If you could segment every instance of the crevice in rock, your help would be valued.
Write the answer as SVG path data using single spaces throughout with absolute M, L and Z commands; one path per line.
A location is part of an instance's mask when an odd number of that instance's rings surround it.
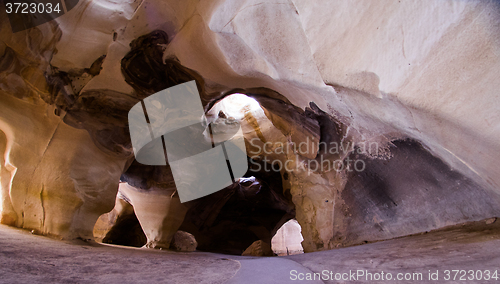
M 36 165 L 33 169 L 31 176 L 34 176 L 36 172 L 43 160 L 47 151 L 51 144 L 59 127 L 62 121 L 61 119 L 55 127 L 42 153 L 41 154 L 37 164 Z M 25 206 L 26 208 L 28 202 L 27 198 L 29 197 L 29 189 L 30 188 L 26 187 L 25 192 L 25 196 L 23 204 L 22 215 L 21 213 L 22 219 L 22 223 L 21 227 L 24 227 L 24 214 Z M 40 200 L 42 201 L 42 194 L 44 186 L 43 184 L 41 185 Z M 41 203 L 42 207 L 42 210 L 44 210 L 43 203 L 44 202 Z M 43 215 L 44 217 L 45 215 L 45 210 Z M 45 220 L 45 217 L 42 219 Z M 44 225 L 44 220 L 43 223 Z
M 45 221 L 46 215 L 45 211 L 44 198 L 43 193 L 44 195 L 44 184 L 42 184 L 40 192 L 40 202 L 42 210 L 42 217 L 41 224 L 41 228 L 45 228 Z

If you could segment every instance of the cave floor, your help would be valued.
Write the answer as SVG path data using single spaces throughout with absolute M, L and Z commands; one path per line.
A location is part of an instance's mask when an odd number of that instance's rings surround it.
M 266 258 L 234 256 L 200 252 L 185 253 L 134 248 L 78 242 L 67 242 L 30 234 L 31 232 L 0 225 L 0 283 L 288 283 L 297 278 L 314 277 L 314 272 L 323 274 L 323 281 L 306 281 L 310 283 L 371 283 L 384 272 L 384 281 L 376 282 L 413 283 L 428 283 L 432 273 L 431 280 L 437 276 L 439 280 L 432 283 L 487 283 L 500 281 L 500 220 L 491 224 L 481 221 L 447 228 L 427 233 L 352 247 L 320 252 L 281 257 L 270 257 Z M 498 271 L 498 280 L 478 281 L 480 269 L 485 278 L 488 270 L 493 277 L 494 271 Z M 420 272 L 422 279 L 411 281 L 395 281 L 397 277 L 418 277 Z M 387 281 L 388 273 L 392 275 L 393 281 Z M 375 279 L 370 280 L 367 272 L 372 274 Z M 337 281 L 334 276 L 345 278 Z M 461 276 L 465 277 L 465 281 L 460 280 Z M 456 277 L 453 270 L 458 270 Z

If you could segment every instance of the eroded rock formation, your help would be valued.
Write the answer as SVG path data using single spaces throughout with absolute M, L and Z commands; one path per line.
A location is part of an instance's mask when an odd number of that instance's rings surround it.
M 193 234 L 200 248 L 242 252 L 256 240 L 267 244 L 281 224 L 295 216 L 302 229 L 304 252 L 316 251 L 406 235 L 500 215 L 500 171 L 496 164 L 500 150 L 499 103 L 495 98 L 499 88 L 500 53 L 498 4 L 493 2 L 438 1 L 424 5 L 410 1 L 384 3 L 319 1 L 158 1 L 114 2 L 84 1 L 54 21 L 13 34 L 6 17 L 0 18 L 0 134 L 1 222 L 57 237 L 90 239 L 97 217 L 113 209 L 120 180 L 128 203 L 119 203 L 114 230 L 134 232 L 131 239 L 118 240 L 110 230 L 108 237 L 119 243 L 142 243 L 145 235 L 148 247 L 168 247 L 179 228 Z M 168 87 L 195 79 L 209 120 L 228 119 L 222 98 L 240 92 L 257 100 L 262 109 L 244 112 L 240 119 L 250 164 L 275 166 L 273 171 L 256 170 L 251 174 L 264 189 L 261 193 L 245 180 L 190 205 L 179 202 L 169 167 L 148 167 L 135 162 L 129 136 L 127 114 L 131 107 L 147 96 Z M 226 235 L 228 245 L 214 243 Z M 245 234 L 236 233 L 241 226 Z M 244 239 L 250 230 L 254 235 Z M 144 235 L 138 232 L 137 221 Z

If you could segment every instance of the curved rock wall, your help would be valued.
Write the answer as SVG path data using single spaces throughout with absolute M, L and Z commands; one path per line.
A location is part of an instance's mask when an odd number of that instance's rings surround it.
M 0 166 L 2 191 L 2 223 L 32 230 L 37 233 L 59 236 L 65 238 L 76 238 L 91 239 L 93 225 L 100 215 L 111 210 L 118 187 L 118 181 L 126 163 L 126 158 L 109 155 L 97 148 L 87 131 L 68 126 L 62 121 L 65 114 L 44 101 L 50 94 L 50 88 L 45 77 L 46 71 L 50 68 L 48 62 L 54 52 L 54 46 L 60 36 L 60 32 L 54 23 L 12 35 L 5 17 L 1 25 L 2 51 L 0 77 L 2 87 L 0 91 L 0 119 L 2 162 Z
M 54 115 L 54 108 L 43 104 L 35 105 L 24 102 L 4 94 L 1 98 L 0 108 L 3 115 L 1 123 L 5 139 L 3 145 L 2 174 L 1 178 L 3 203 L 2 212 L 2 223 L 33 230 L 38 233 L 60 236 L 66 238 L 78 238 L 91 239 L 93 225 L 100 215 L 111 210 L 118 188 L 118 182 L 125 165 L 126 159 L 114 157 L 104 153 L 95 146 L 87 131 L 73 128 L 63 123 L 60 118 Z

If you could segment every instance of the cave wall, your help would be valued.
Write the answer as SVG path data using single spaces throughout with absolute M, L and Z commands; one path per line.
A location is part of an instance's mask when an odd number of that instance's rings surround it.
M 115 2 L 101 1 L 82 1 L 72 10 L 54 21 L 13 35 L 6 18 L 0 19 L 0 148 L 3 154 L 0 167 L 2 190 L 2 222 L 52 235 L 87 238 L 97 217 L 113 208 L 119 177 L 131 163 L 132 155 L 128 137 L 126 115 L 128 108 L 155 90 L 154 79 L 137 86 L 123 71 L 123 60 L 133 50 L 132 41 L 155 30 L 162 30 L 167 38 L 152 42 L 143 54 L 163 72 L 183 70 L 185 77 L 197 79 L 205 107 L 237 88 L 260 100 L 269 120 L 283 133 L 273 136 L 285 142 L 308 142 L 308 137 L 339 143 L 378 143 L 380 155 L 363 157 L 368 169 L 360 174 L 343 171 L 311 171 L 300 166 L 313 160 L 346 158 L 355 154 L 348 152 L 334 156 L 316 155 L 313 150 L 303 154 L 269 155 L 274 159 L 291 162 L 300 169 L 292 172 L 282 171 L 284 191 L 289 191 L 296 208 L 296 217 L 302 228 L 304 251 L 314 251 L 420 232 L 447 225 L 499 215 L 500 169 L 496 164 L 500 147 L 499 102 L 497 92 L 500 82 L 497 78 L 500 70 L 499 5 L 489 1 L 438 1 L 422 4 L 417 1 L 359 1 L 355 3 L 340 1 L 169 1 Z M 411 166 L 419 160 L 422 164 L 422 174 L 414 174 Z M 417 147 L 410 151 L 399 141 L 409 141 Z M 386 165 L 395 164 L 401 174 Z M 415 191 L 409 190 L 416 182 L 420 187 Z M 157 63 L 165 59 L 169 67 Z M 276 102 L 276 93 L 284 97 Z
M 93 239 L 92 228 L 99 215 L 112 210 L 117 190 L 119 178 L 125 166 L 126 158 L 111 155 L 98 148 L 87 131 L 64 124 L 63 119 L 66 114 L 43 100 L 49 97 L 51 91 L 45 75 L 49 65 L 49 61 L 55 49 L 54 45 L 60 37 L 60 32 L 54 23 L 12 35 L 6 18 L 2 17 L 1 32 L 1 47 L 2 51 L 0 75 L 1 86 L 0 95 L 0 146 L 2 153 L 0 169 L 1 173 L 2 223 L 28 229 L 36 233 L 51 235 L 64 238 Z
M 36 233 L 53 235 L 64 238 L 72 238 L 93 239 L 92 229 L 98 217 L 112 209 L 118 188 L 117 183 L 125 165 L 126 159 L 107 155 L 97 148 L 87 131 L 71 127 L 63 123 L 60 118 L 54 115 L 54 108 L 43 105 L 35 105 L 23 102 L 5 94 L 0 97 L 0 112 L 4 115 L 1 122 L 3 138 L 1 143 L 3 156 L 1 168 L 2 196 L 2 223 L 32 230 Z

